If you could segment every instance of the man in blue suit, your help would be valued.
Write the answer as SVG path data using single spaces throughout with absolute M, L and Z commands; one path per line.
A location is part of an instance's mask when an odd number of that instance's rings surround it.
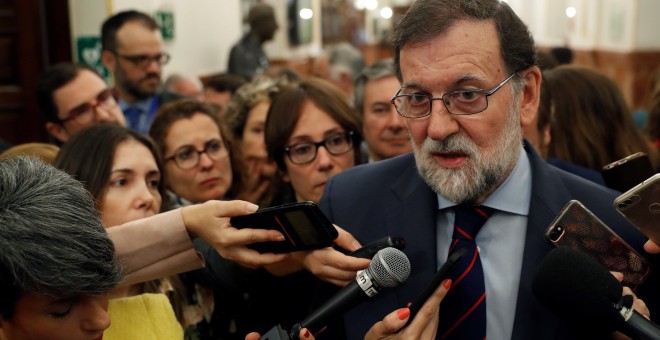
M 525 26 L 505 2 L 494 0 L 419 0 L 413 3 L 394 33 L 395 58 L 397 74 L 402 85 L 392 101 L 400 114 L 406 118 L 414 150 L 412 154 L 347 170 L 328 181 L 320 206 L 333 222 L 350 232 L 364 245 L 386 235 L 405 237 L 407 244 L 406 252 L 411 262 L 411 277 L 397 288 L 387 291 L 352 310 L 343 317 L 345 335 L 350 339 L 361 339 L 369 328 L 391 311 L 413 300 L 447 258 L 454 227 L 454 207 L 458 205 L 494 207 L 495 212 L 477 234 L 476 241 L 483 266 L 486 295 L 486 337 L 490 339 L 548 339 L 581 337 L 585 334 L 546 309 L 532 295 L 531 282 L 540 262 L 551 249 L 544 239 L 544 231 L 569 200 L 577 198 L 640 252 L 645 238 L 615 213 L 612 204 L 616 193 L 546 164 L 523 139 L 521 129 L 532 122 L 538 106 L 541 74 L 536 65 L 533 39 Z M 651 308 L 659 302 L 650 288 L 657 287 L 657 279 L 652 275 L 637 293 Z

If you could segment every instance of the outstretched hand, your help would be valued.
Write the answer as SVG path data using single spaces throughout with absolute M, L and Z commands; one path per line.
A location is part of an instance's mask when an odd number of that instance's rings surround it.
M 257 211 L 257 205 L 244 201 L 218 201 L 214 200 L 199 204 L 193 205 L 182 208 L 182 213 L 185 226 L 192 237 L 200 237 L 206 241 L 223 257 L 251 268 L 256 268 L 282 261 L 290 257 L 290 254 L 262 254 L 246 247 L 248 244 L 267 241 L 284 241 L 284 236 L 276 230 L 254 229 L 249 228 L 237 229 L 230 224 L 231 217 L 249 214 Z
M 292 258 L 286 261 L 267 266 L 266 268 L 272 275 L 284 276 L 303 269 L 307 270 L 322 280 L 332 283 L 339 286 L 344 286 L 355 279 L 357 271 L 367 268 L 370 263 L 369 259 L 358 258 L 346 255 L 331 247 L 324 248 L 310 251 L 303 251 L 292 253 Z M 338 236 L 334 243 L 337 246 L 348 251 L 353 251 L 360 248 L 360 244 L 350 233 L 335 225 L 338 232 Z

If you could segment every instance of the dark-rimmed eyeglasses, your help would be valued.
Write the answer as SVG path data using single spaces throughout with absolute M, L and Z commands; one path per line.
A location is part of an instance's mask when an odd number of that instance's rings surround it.
M 292 163 L 297 164 L 304 164 L 312 162 L 316 159 L 319 147 L 323 146 L 330 154 L 335 156 L 343 154 L 353 149 L 353 131 L 349 131 L 331 135 L 319 142 L 306 142 L 298 143 L 287 146 L 284 150 Z
M 198 150 L 190 144 L 179 148 L 172 156 L 165 158 L 165 161 L 174 161 L 178 167 L 184 170 L 192 169 L 199 165 L 202 152 L 205 153 L 212 161 L 219 161 L 228 155 L 226 147 L 222 140 L 216 139 L 212 139 L 206 143 L 203 150 Z
M 90 123 L 94 121 L 97 110 L 100 107 L 107 111 L 114 109 L 117 105 L 117 104 L 113 97 L 110 89 L 103 89 L 96 97 L 93 102 L 84 103 L 75 107 L 69 111 L 67 117 L 59 120 L 63 123 L 73 120 L 82 125 Z
M 142 55 L 124 55 L 116 53 L 117 56 L 130 62 L 136 66 L 141 68 L 145 68 L 149 66 L 151 62 L 155 62 L 160 65 L 164 65 L 168 63 L 170 59 L 170 55 L 167 53 L 163 53 L 152 55 L 140 54 Z
M 492 89 L 488 91 L 481 89 L 461 89 L 446 93 L 441 97 L 435 98 L 428 94 L 422 93 L 402 94 L 403 88 L 399 89 L 397 93 L 391 100 L 397 111 L 400 115 L 406 118 L 422 118 L 430 115 L 432 108 L 432 102 L 436 100 L 442 101 L 447 110 L 454 115 L 470 115 L 482 112 L 488 108 L 488 97 L 495 93 L 511 79 L 515 76 L 516 71 L 507 78 Z

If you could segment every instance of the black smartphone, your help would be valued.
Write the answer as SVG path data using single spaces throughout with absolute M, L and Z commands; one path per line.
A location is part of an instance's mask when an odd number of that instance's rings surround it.
M 406 326 L 410 323 L 426 301 L 436 289 L 448 276 L 450 272 L 458 262 L 465 254 L 467 250 L 464 248 L 458 248 L 456 251 L 449 255 L 446 261 L 440 268 L 432 279 L 425 287 L 421 293 L 412 303 L 409 307 L 410 311 L 410 316 L 406 324 Z
M 366 258 L 371 259 L 380 250 L 388 247 L 392 247 L 401 250 L 405 249 L 405 240 L 400 237 L 396 237 L 386 236 L 376 241 L 366 245 L 357 250 L 347 255 L 360 258 Z
M 644 282 L 649 273 L 650 265 L 646 259 L 638 253 L 596 216 L 577 200 L 570 200 L 546 231 L 545 238 L 552 245 L 556 247 L 568 247 L 582 251 L 593 258 L 610 271 L 621 272 L 624 276 L 623 285 L 627 286 L 634 290 Z
M 653 168 L 647 155 L 643 152 L 639 152 L 606 165 L 602 168 L 601 173 L 606 184 L 606 186 L 613 189 L 621 192 L 625 192 L 647 179 L 655 174 Z
M 615 199 L 614 204 L 618 212 L 631 222 L 637 229 L 660 246 L 660 174 L 656 174 L 623 194 Z
M 297 251 L 318 249 L 331 246 L 338 235 L 337 230 L 313 201 L 289 204 L 261 209 L 251 214 L 242 216 L 232 217 L 230 222 L 235 228 L 272 229 L 280 231 L 285 237 L 284 241 L 257 242 L 247 246 L 262 253 L 285 253 Z

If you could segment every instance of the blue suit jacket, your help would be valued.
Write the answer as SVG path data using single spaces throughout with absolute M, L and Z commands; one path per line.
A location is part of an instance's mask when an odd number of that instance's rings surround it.
M 328 181 L 320 206 L 333 222 L 353 234 L 363 245 L 387 235 L 404 237 L 407 243 L 405 251 L 411 262 L 411 275 L 402 285 L 382 293 L 343 315 L 344 328 L 349 339 L 362 339 L 367 330 L 376 322 L 395 309 L 403 307 L 414 299 L 436 272 L 436 226 L 437 196 L 418 174 L 412 153 L 388 160 L 356 167 L 345 171 Z M 544 238 L 544 231 L 569 200 L 577 199 L 604 221 L 618 234 L 641 253 L 641 248 L 646 238 L 624 220 L 613 208 L 613 201 L 618 193 L 548 165 L 530 147 L 525 146 L 532 167 L 532 191 L 524 253 L 512 339 L 545 339 L 568 338 L 572 330 L 555 315 L 539 303 L 532 294 L 531 283 L 539 263 L 552 248 Z M 653 313 L 653 305 L 657 304 L 657 297 L 645 294 L 641 288 L 637 293 L 642 296 Z M 656 278 L 652 276 L 644 286 L 660 287 Z

